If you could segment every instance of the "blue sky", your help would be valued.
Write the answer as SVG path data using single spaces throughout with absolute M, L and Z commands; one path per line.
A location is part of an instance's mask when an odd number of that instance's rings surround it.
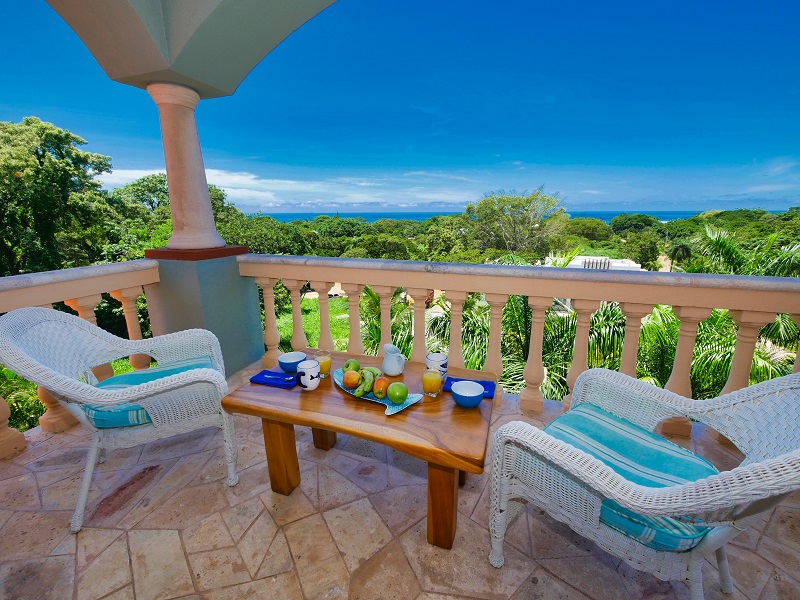
M 561 196 L 568 210 L 679 210 L 756 207 L 778 210 L 800 205 L 800 41 L 800 4 L 793 2 L 569 2 L 441 0 L 341 0 L 295 32 L 257 66 L 233 96 L 200 102 L 196 115 L 209 181 L 227 190 L 228 197 L 245 210 L 281 211 L 456 210 L 494 190 L 532 190 L 541 186 Z M 4 33 L 0 42 L 7 69 L 0 92 L 0 120 L 15 121 L 32 114 L 86 138 L 89 150 L 111 156 L 115 171 L 103 179 L 109 188 L 164 168 L 156 106 L 144 91 L 109 80 L 74 33 L 45 2 L 40 0 L 4 5 Z

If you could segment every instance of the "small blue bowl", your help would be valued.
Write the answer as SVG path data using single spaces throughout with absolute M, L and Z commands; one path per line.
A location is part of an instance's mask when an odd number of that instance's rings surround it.
M 464 380 L 453 383 L 451 387 L 451 395 L 457 404 L 465 408 L 472 408 L 478 406 L 483 399 L 484 387 L 478 383 Z
M 307 359 L 306 353 L 295 351 L 280 355 L 278 358 L 279 365 L 284 372 L 292 373 L 296 373 L 299 363 Z

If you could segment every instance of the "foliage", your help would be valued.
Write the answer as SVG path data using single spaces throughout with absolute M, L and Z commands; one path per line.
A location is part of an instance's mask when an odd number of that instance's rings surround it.
M 658 260 L 660 253 L 660 241 L 656 234 L 649 231 L 643 231 L 639 233 L 630 233 L 627 238 L 625 246 L 625 256 L 630 259 L 639 264 L 644 268 L 651 271 L 658 271 L 660 267 Z
M 600 219 L 594 218 L 575 218 L 568 221 L 564 229 L 565 234 L 577 236 L 592 241 L 602 241 L 610 239 L 614 232 L 610 226 Z
M 10 409 L 9 426 L 23 432 L 39 425 L 38 419 L 45 411 L 45 407 L 38 399 L 36 385 L 18 376 L 9 369 L 0 367 L 0 394 L 8 404 Z
M 650 215 L 634 213 L 634 214 L 623 213 L 612 218 L 610 222 L 611 229 L 617 234 L 623 234 L 631 232 L 640 232 L 646 229 L 658 226 L 660 223 L 658 219 Z

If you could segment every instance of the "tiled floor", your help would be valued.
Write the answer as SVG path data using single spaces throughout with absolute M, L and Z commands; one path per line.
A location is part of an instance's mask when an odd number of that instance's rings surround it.
M 635 571 L 529 506 L 511 526 L 506 540 L 506 565 L 496 570 L 488 562 L 488 474 L 470 475 L 459 495 L 459 522 L 453 551 L 428 546 L 425 531 L 426 497 L 426 464 L 379 445 L 340 435 L 335 448 L 327 452 L 313 448 L 309 429 L 297 428 L 303 483 L 288 498 L 270 491 L 260 421 L 236 416 L 241 481 L 234 489 L 225 486 L 220 432 L 208 429 L 124 451 L 113 451 L 95 473 L 84 529 L 76 536 L 69 533 L 68 524 L 75 503 L 88 440 L 81 428 L 51 436 L 37 429 L 28 434 L 28 451 L 0 464 L 0 597 L 11 599 L 131 599 L 202 598 L 207 600 L 250 598 L 289 599 L 334 598 L 434 600 L 465 598 L 562 599 L 689 598 L 684 584 L 663 582 Z M 800 495 L 793 496 L 729 547 L 729 556 L 738 591 L 732 597 L 721 594 L 713 565 L 706 565 L 706 598 L 800 598 Z M 691 446 L 725 469 L 737 464 L 734 453 L 697 428 Z M 519 418 L 540 426 L 560 412 L 560 404 L 548 403 L 545 415 L 533 418 L 518 415 L 518 398 L 508 396 L 494 416 L 494 427 Z

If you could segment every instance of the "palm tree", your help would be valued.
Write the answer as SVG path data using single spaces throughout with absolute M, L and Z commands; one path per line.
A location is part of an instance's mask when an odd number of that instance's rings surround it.
M 690 270 L 696 272 L 787 277 L 800 275 L 800 242 L 787 246 L 777 246 L 778 234 L 772 234 L 762 241 L 751 247 L 746 247 L 738 241 L 733 233 L 707 225 L 703 233 L 697 236 L 694 240 L 697 260 L 692 262 Z
M 681 240 L 676 240 L 670 248 L 668 252 L 668 256 L 670 260 L 670 271 L 673 271 L 673 266 L 692 257 L 692 248 L 688 242 Z

